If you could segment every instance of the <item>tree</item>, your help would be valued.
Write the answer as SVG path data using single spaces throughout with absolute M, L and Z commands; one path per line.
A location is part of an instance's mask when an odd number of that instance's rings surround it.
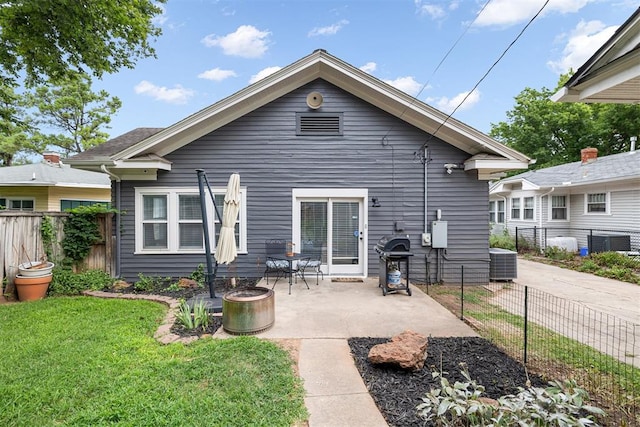
M 37 125 L 39 130 L 35 131 L 32 140 L 37 146 L 55 146 L 61 148 L 67 153 L 78 153 L 104 142 L 108 139 L 109 135 L 101 130 L 101 127 L 110 123 L 111 117 L 121 106 L 121 101 L 116 97 L 110 98 L 108 93 L 104 90 L 94 93 L 91 89 L 91 78 L 85 73 L 67 74 L 65 77 L 36 88 L 34 93 L 29 96 L 30 104 L 37 109 L 33 125 Z M 41 130 L 46 128 L 51 128 L 64 131 L 57 134 L 46 134 Z
M 532 169 L 542 168 L 580 160 L 580 149 L 588 147 L 598 148 L 600 156 L 614 154 L 625 150 L 629 141 L 629 137 L 640 133 L 640 105 L 622 104 L 557 103 L 550 100 L 550 96 L 563 86 L 570 76 L 564 74 L 560 79 L 558 86 L 554 91 L 543 87 L 541 90 L 526 88 L 515 97 L 516 103 L 515 107 L 507 113 L 507 121 L 492 125 L 490 136 L 503 143 L 537 160 Z
M 132 68 L 138 59 L 156 55 L 147 39 L 159 37 L 161 30 L 153 25 L 153 18 L 162 13 L 162 8 L 157 5 L 167 0 L 131 0 L 121 1 L 99 0 L 4 0 L 0 9 L 0 79 L 5 83 L 16 80 L 22 71 L 29 80 L 38 82 L 46 77 L 58 79 L 70 70 L 86 72 L 100 78 L 103 73 L 112 73 L 123 67 Z
M 25 111 L 26 101 L 24 96 L 16 93 L 13 86 L 9 85 L 0 85 L 0 166 L 11 166 L 14 162 L 16 155 L 20 152 L 25 151 L 36 151 L 38 150 L 28 138 L 27 134 L 31 129 L 29 121 Z

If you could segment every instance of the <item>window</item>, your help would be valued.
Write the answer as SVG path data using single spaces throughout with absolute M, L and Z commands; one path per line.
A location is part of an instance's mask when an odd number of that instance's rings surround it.
M 520 211 L 520 199 L 518 198 L 512 198 L 511 201 L 511 219 L 518 220 L 521 218 Z
M 204 252 L 204 235 L 199 192 L 197 188 L 136 188 L 136 253 L 187 253 L 191 252 L 200 253 Z M 241 189 L 241 209 L 236 224 L 236 242 L 239 252 L 246 252 L 246 204 L 245 189 Z M 215 246 L 221 225 L 216 215 L 208 193 L 206 199 L 211 250 L 215 253 Z M 219 213 L 223 215 L 225 188 L 212 188 Z
M 524 220 L 533 220 L 534 218 L 534 197 L 525 197 L 524 200 Z
M 551 199 L 551 220 L 568 220 L 567 209 L 567 203 L 566 196 L 557 196 L 553 195 Z
M 34 207 L 35 203 L 34 199 L 20 199 L 4 198 L 0 198 L 0 209 L 16 210 L 25 211 L 34 211 Z
M 100 204 L 110 209 L 110 202 L 102 201 L 75 200 L 68 200 L 64 199 L 60 201 L 60 211 L 64 211 L 82 206 L 91 206 L 96 204 Z
M 586 195 L 586 213 L 607 213 L 607 193 L 593 193 Z
M 489 201 L 489 222 L 494 223 L 504 224 L 505 216 L 504 205 L 505 205 L 504 201 L 500 200 L 501 201 Z

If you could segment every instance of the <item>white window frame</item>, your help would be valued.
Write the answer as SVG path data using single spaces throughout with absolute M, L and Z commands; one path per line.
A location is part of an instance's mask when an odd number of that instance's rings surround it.
M 498 224 L 505 224 L 505 213 L 504 208 L 505 204 L 504 200 L 491 200 L 489 204 L 490 215 L 490 219 L 492 214 L 494 218 L 494 221 L 489 220 L 491 223 Z M 500 220 L 500 214 L 502 214 L 502 220 Z M 499 208 L 502 204 L 502 210 Z
M 513 220 L 521 220 L 522 216 L 522 202 L 521 198 L 511 198 L 510 203 L 510 218 Z M 518 201 L 518 216 L 513 216 L 514 206 L 514 201 Z
M 569 215 L 570 215 L 569 204 L 569 195 L 563 195 L 549 195 L 548 210 L 548 218 L 549 222 L 567 222 L 570 220 Z M 566 205 L 562 208 L 565 210 L 565 219 L 553 219 L 553 209 L 555 208 L 560 209 L 560 207 L 553 207 L 553 201 L 554 197 L 563 197 Z
M 525 221 L 535 221 L 536 219 L 536 198 L 533 196 L 526 196 L 528 197 L 523 197 L 521 202 L 522 212 L 522 220 Z M 526 203 L 529 198 L 533 203 L 531 207 L 527 209 Z M 530 217 L 532 218 L 526 218 L 526 213 L 527 211 L 531 211 L 532 216 Z
M 179 224 L 186 221 L 179 221 L 179 205 L 178 201 L 180 195 L 199 195 L 199 187 L 135 187 L 135 254 L 184 254 L 188 253 L 205 254 L 204 241 L 202 248 L 184 249 L 179 249 Z M 143 216 L 144 212 L 143 205 L 143 196 L 167 195 L 167 248 L 161 249 L 155 248 L 147 249 L 143 248 Z M 239 242 L 238 253 L 247 253 L 246 194 L 246 187 L 240 187 L 241 200 L 239 216 Z M 207 205 L 208 225 L 210 240 L 211 252 L 215 253 L 216 246 L 215 231 L 215 226 L 218 222 L 210 196 L 207 192 L 205 199 Z M 227 187 L 215 187 L 211 189 L 214 195 L 224 195 Z M 217 206 L 222 217 L 224 206 Z
M 34 197 L 8 197 L 0 196 L 0 198 L 5 199 L 6 203 L 6 210 L 32 212 L 36 210 L 36 202 Z M 17 209 L 11 209 L 9 205 L 11 201 L 20 201 L 22 202 L 27 201 L 31 201 L 33 204 L 33 209 L 29 210 Z
M 592 192 L 590 193 L 584 193 L 584 215 L 593 215 L 595 216 L 600 215 L 610 215 L 610 192 Z M 595 195 L 598 194 L 605 194 L 605 212 L 589 212 L 589 195 Z

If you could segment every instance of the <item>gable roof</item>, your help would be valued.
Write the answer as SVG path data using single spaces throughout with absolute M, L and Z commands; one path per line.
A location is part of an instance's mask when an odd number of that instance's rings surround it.
M 640 180 L 640 151 L 636 150 L 607 156 L 599 157 L 593 162 L 583 163 L 579 161 L 551 167 L 530 171 L 500 180 L 492 185 L 490 190 L 491 194 L 509 191 L 516 183 L 522 185 L 522 189 L 543 190 L 552 188 L 569 187 L 629 180 Z
M 550 98 L 554 101 L 561 102 L 629 103 L 640 103 L 640 6 L 636 11 L 619 27 L 610 39 L 583 64 L 561 89 Z
M 129 170 L 134 166 L 147 168 L 156 166 L 161 169 L 170 170 L 169 162 L 159 163 L 162 157 L 256 109 L 316 79 L 322 79 L 430 134 L 437 132 L 438 138 L 476 157 L 464 165 L 466 169 L 478 169 L 480 175 L 516 169 L 526 169 L 531 162 L 530 158 L 496 141 L 477 130 L 454 119 L 413 97 L 321 50 L 317 51 L 196 113 L 171 126 L 145 136 L 143 128 L 132 131 L 106 143 L 106 147 L 91 149 L 68 160 L 73 166 L 92 169 L 103 164 L 116 174 L 118 169 Z
M 103 173 L 75 169 L 65 164 L 44 162 L 42 163 L 21 165 L 4 167 L 0 168 L 0 187 L 7 186 L 49 186 L 64 187 L 87 188 L 110 188 L 111 184 L 109 176 Z

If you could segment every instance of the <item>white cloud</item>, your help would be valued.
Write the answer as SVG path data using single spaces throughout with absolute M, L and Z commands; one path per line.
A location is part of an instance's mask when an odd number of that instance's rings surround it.
M 173 88 L 170 89 L 163 86 L 158 86 L 148 81 L 143 80 L 134 87 L 135 93 L 152 97 L 153 99 L 173 104 L 184 104 L 194 95 L 194 91 L 183 87 L 181 85 L 177 85 Z
M 158 3 L 154 3 L 154 6 L 159 7 L 157 8 L 161 9 L 161 14 L 157 15 L 152 18 L 152 23 L 155 25 L 162 26 L 168 19 L 168 17 L 166 13 L 166 9 L 162 4 Z
M 251 77 L 249 81 L 250 84 L 254 83 L 281 69 L 282 67 L 275 66 L 273 67 L 269 67 L 264 69 L 260 71 L 256 74 Z
M 324 27 L 318 27 L 314 28 L 308 33 L 308 37 L 321 36 L 326 36 L 335 35 L 339 31 L 346 25 L 350 22 L 346 20 L 342 20 L 337 23 Z
M 213 34 L 208 35 L 200 41 L 207 47 L 221 47 L 226 55 L 248 58 L 259 58 L 267 51 L 271 32 L 267 31 L 261 31 L 250 25 L 241 25 L 235 32 L 222 36 L 217 36 Z
M 429 4 L 422 4 L 418 1 L 416 1 L 416 5 L 418 9 L 418 14 L 423 15 L 427 15 L 433 19 L 437 19 L 441 18 L 445 16 L 445 11 L 443 7 L 439 5 Z
M 369 74 L 372 74 L 377 68 L 377 64 L 374 62 L 369 62 L 364 65 L 360 67 L 360 71 L 361 70 Z
M 555 61 L 548 61 L 547 65 L 550 69 L 559 74 L 567 73 L 571 69 L 576 70 L 587 60 L 613 35 L 618 27 L 614 26 L 606 27 L 601 21 L 591 21 L 587 22 L 581 21 L 571 33 L 568 37 L 567 42 L 563 50 L 561 58 Z
M 522 22 L 527 21 L 533 17 L 543 5 L 545 0 L 492 0 L 477 18 L 474 25 L 482 27 L 491 26 L 510 26 Z M 575 13 L 594 0 L 550 0 L 540 16 L 555 12 L 562 13 Z
M 201 73 L 196 77 L 200 78 L 214 81 L 219 82 L 231 77 L 235 77 L 238 75 L 232 70 L 223 70 L 219 68 L 213 68 L 215 69 L 208 70 Z
M 406 77 L 400 77 L 394 80 L 384 80 L 385 82 L 398 89 L 403 91 L 412 96 L 416 96 L 420 92 L 422 85 L 416 81 L 412 76 L 408 76 Z
M 459 94 L 452 98 L 445 97 L 437 98 L 428 98 L 427 102 L 434 105 L 438 109 L 448 114 L 452 113 L 457 106 L 457 111 L 461 111 L 469 109 L 479 102 L 481 95 L 480 91 L 476 89 L 472 92 L 467 91 Z M 465 96 L 468 99 L 464 100 Z M 458 106 L 463 101 L 462 105 Z

